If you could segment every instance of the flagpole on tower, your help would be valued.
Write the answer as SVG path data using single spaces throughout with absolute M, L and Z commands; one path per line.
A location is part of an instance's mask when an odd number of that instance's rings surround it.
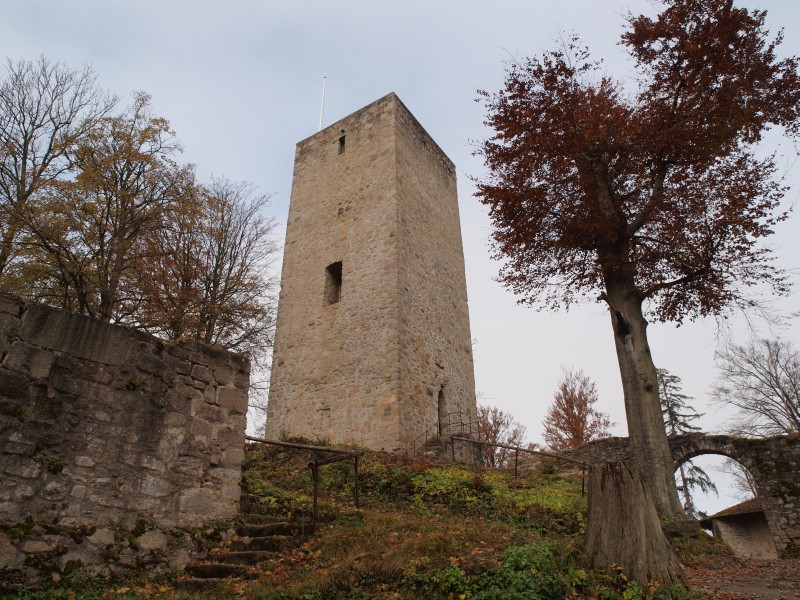
M 320 114 L 319 123 L 319 127 L 318 131 L 321 131 L 323 123 L 324 110 L 325 94 L 326 82 L 326 78 L 324 75 L 323 79 L 322 96 Z

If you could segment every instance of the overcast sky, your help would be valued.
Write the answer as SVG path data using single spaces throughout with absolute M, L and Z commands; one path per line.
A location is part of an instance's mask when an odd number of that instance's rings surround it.
M 476 385 L 487 401 L 510 413 L 527 427 L 529 440 L 541 441 L 541 421 L 565 366 L 580 368 L 598 383 L 601 407 L 618 423 L 614 433 L 625 435 L 622 393 L 609 320 L 603 306 L 595 303 L 556 315 L 517 305 L 514 296 L 494 280 L 499 266 L 489 256 L 490 224 L 485 210 L 474 197 L 470 177 L 483 175 L 482 162 L 472 155 L 475 141 L 488 136 L 476 90 L 496 91 L 502 86 L 505 61 L 553 48 L 561 32 L 575 30 L 615 78 L 630 84 L 633 72 L 626 54 L 618 45 L 626 12 L 655 14 L 654 4 L 640 0 L 562 0 L 555 2 L 492 0 L 407 0 L 403 2 L 354 1 L 194 0 L 0 0 L 0 57 L 34 59 L 41 54 L 74 67 L 92 64 L 102 86 L 126 98 L 137 89 L 152 94 L 155 114 L 169 119 L 184 147 L 183 161 L 194 163 L 202 180 L 216 174 L 252 182 L 274 196 L 270 212 L 279 220 L 282 239 L 288 209 L 295 143 L 317 131 L 323 75 L 327 77 L 325 124 L 330 124 L 394 90 L 456 165 L 475 360 Z M 719 430 L 729 415 L 705 404 L 715 376 L 714 357 L 717 323 L 708 319 L 682 326 L 652 324 L 648 330 L 655 363 L 682 377 L 685 392 L 697 399 L 697 409 L 707 412 L 701 424 L 709 431 Z M 783 54 L 800 54 L 800 4 L 793 0 L 765 0 L 741 4 L 767 9 L 770 31 L 786 26 Z M 800 216 L 795 215 L 779 226 L 771 242 L 785 268 L 800 272 Z M 793 145 L 771 137 L 768 149 L 778 149 L 788 173 L 786 205 L 797 204 L 800 176 Z M 778 305 L 783 311 L 800 310 L 800 289 Z M 796 322 L 780 334 L 800 347 L 800 325 Z M 742 318 L 730 321 L 733 337 L 745 341 L 747 333 Z

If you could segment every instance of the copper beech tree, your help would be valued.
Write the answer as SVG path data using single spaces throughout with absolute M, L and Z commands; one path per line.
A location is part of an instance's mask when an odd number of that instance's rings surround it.
M 509 65 L 503 90 L 493 94 L 482 92 L 488 112 L 486 124 L 496 132 L 479 147 L 489 174 L 478 182 L 478 196 L 491 212 L 495 256 L 504 261 L 500 278 L 523 302 L 550 308 L 566 307 L 579 300 L 597 298 L 608 307 L 622 380 L 633 466 L 644 479 L 662 518 L 681 514 L 659 402 L 656 369 L 651 358 L 646 329 L 649 320 L 679 322 L 707 315 L 717 315 L 734 305 L 748 306 L 747 289 L 764 283 L 778 293 L 786 293 L 789 284 L 783 273 L 772 265 L 768 248 L 758 244 L 786 214 L 778 210 L 784 190 L 776 178 L 775 158 L 759 158 L 755 151 L 765 129 L 776 125 L 792 136 L 798 134 L 800 97 L 797 57 L 778 58 L 781 33 L 771 38 L 765 28 L 766 13 L 736 7 L 731 0 L 670 0 L 656 18 L 629 15 L 621 43 L 636 63 L 636 90 L 606 75 L 574 36 L 564 41 L 560 49 Z
M 564 375 L 555 394 L 544 421 L 544 430 L 543 437 L 549 448 L 555 451 L 560 451 L 577 447 L 595 439 L 608 437 L 608 430 L 613 424 L 605 413 L 596 410 L 594 406 L 599 398 L 595 383 L 581 371 L 565 370 Z

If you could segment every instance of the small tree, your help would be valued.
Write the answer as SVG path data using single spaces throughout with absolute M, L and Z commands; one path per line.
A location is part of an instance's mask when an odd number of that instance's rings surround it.
M 726 344 L 717 354 L 719 377 L 712 393 L 715 402 L 738 409 L 738 420 L 735 425 L 735 432 L 744 435 L 762 437 L 800 432 L 800 356 L 790 343 L 784 340 L 762 340 L 753 340 L 748 346 Z
M 658 368 L 657 372 L 662 413 L 668 435 L 677 435 L 701 430 L 691 423 L 702 416 L 689 406 L 688 402 L 694 399 L 682 393 L 681 378 L 665 369 Z M 687 460 L 678 467 L 679 480 L 677 486 L 678 491 L 683 497 L 683 507 L 688 516 L 698 517 L 691 493 L 693 489 L 699 489 L 704 493 L 712 492 L 718 494 L 716 486 L 705 471 L 691 460 Z
M 512 415 L 503 411 L 496 407 L 480 404 L 477 412 L 479 439 L 482 441 L 497 444 L 521 447 L 525 436 L 526 427 L 515 420 Z M 504 467 L 508 465 L 508 459 L 512 455 L 512 451 L 506 448 L 491 446 L 483 446 L 483 453 L 485 465 L 494 468 Z
M 554 400 L 549 409 L 544 421 L 544 430 L 543 437 L 549 448 L 556 451 L 577 447 L 590 441 L 610 436 L 607 430 L 614 425 L 609 419 L 607 414 L 597 411 L 594 406 L 598 399 L 598 395 L 595 383 L 581 371 L 565 370 L 562 381 L 554 395 Z

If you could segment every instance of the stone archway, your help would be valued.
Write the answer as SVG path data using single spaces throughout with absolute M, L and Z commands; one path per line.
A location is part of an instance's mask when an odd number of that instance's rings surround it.
M 762 501 L 766 518 L 780 556 L 800 556 L 800 435 L 782 436 L 760 439 L 747 439 L 724 435 L 709 435 L 702 432 L 669 437 L 669 442 L 676 469 L 685 461 L 703 454 L 718 454 L 734 459 L 748 469 L 752 475 Z M 628 460 L 628 438 L 605 438 L 563 453 L 567 457 L 589 462 Z

